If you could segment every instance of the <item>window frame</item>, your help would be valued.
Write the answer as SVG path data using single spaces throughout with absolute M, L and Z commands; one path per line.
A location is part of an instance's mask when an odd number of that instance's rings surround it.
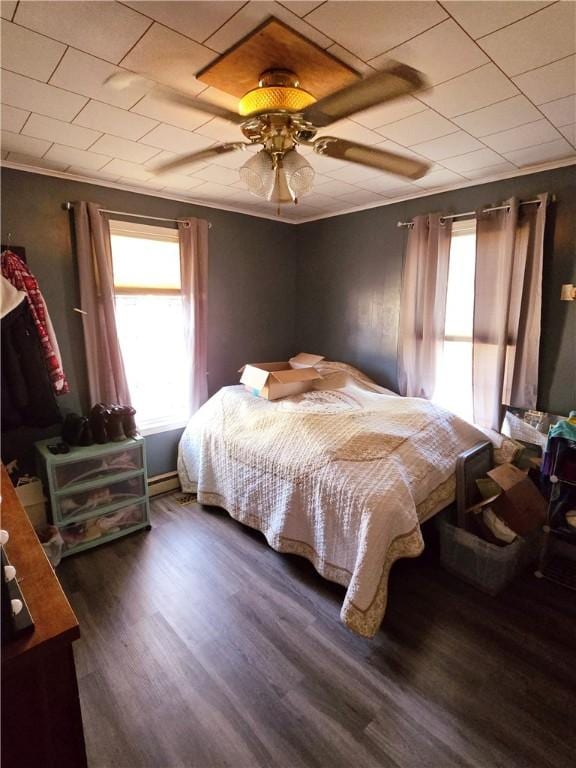
M 118 219 L 109 219 L 110 235 L 161 241 L 166 242 L 179 243 L 179 231 L 176 227 L 154 225 Z M 142 436 L 148 436 L 185 428 L 189 420 L 189 416 L 184 419 L 176 419 L 165 417 L 145 420 L 145 426 L 139 427 L 139 431 Z M 156 288 L 148 286 L 118 287 L 114 286 L 114 296 L 183 296 L 182 289 L 174 288 Z M 113 269 L 113 249 L 111 249 L 112 267 Z

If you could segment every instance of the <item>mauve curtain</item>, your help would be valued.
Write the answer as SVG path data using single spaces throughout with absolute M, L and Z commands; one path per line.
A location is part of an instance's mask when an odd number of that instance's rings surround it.
M 538 195 L 539 205 L 520 206 L 516 197 L 506 201 L 506 209 L 478 215 L 477 224 L 475 295 L 473 345 L 473 388 L 474 422 L 481 426 L 500 429 L 503 404 L 529 408 L 536 408 L 541 314 L 541 296 L 544 234 L 548 194 Z
M 77 202 L 73 204 L 74 224 L 79 273 L 81 308 L 86 314 L 82 314 L 87 364 L 90 399 L 92 404 L 99 402 L 130 405 L 131 401 L 117 331 L 115 316 L 115 303 L 110 232 L 108 220 L 96 203 Z
M 186 345 L 189 352 L 189 387 L 190 413 L 192 414 L 207 400 L 207 298 L 208 256 L 208 234 L 209 226 L 207 221 L 193 218 L 181 219 L 178 224 L 179 234 L 181 281 L 184 306 Z
M 434 393 L 437 360 L 443 345 L 451 232 L 451 220 L 441 223 L 440 214 L 415 217 L 408 234 L 402 282 L 398 355 L 398 382 L 400 394 L 430 399 Z

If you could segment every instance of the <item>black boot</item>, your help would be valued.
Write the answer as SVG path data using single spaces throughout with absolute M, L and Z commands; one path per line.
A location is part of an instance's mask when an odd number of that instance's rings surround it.
M 123 429 L 123 410 L 121 406 L 115 405 L 111 405 L 109 408 L 109 414 L 107 424 L 107 429 L 110 441 L 119 442 L 125 440 L 126 436 Z
M 64 420 L 62 431 L 62 438 L 65 443 L 72 446 L 76 446 L 80 444 L 80 439 L 83 428 L 83 418 L 77 414 L 71 413 L 72 414 L 67 414 Z
M 84 447 L 93 445 L 94 442 L 91 428 L 89 419 L 82 416 L 82 427 L 80 432 L 78 445 Z
M 107 406 L 101 403 L 97 403 L 92 409 L 90 415 L 90 425 L 94 439 L 98 444 L 104 444 L 108 442 L 109 438 L 107 429 L 107 425 L 109 414 L 109 410 Z
M 120 406 L 123 412 L 123 417 L 122 422 L 125 435 L 130 438 L 134 438 L 138 436 L 138 429 L 134 418 L 136 411 L 132 406 Z

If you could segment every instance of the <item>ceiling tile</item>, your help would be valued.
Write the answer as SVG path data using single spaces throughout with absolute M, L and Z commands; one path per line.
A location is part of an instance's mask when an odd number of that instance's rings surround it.
M 223 119 L 218 118 L 214 118 L 196 129 L 197 134 L 211 138 L 219 142 L 235 142 L 244 141 L 245 139 L 238 126 Z
M 316 187 L 314 187 L 310 194 L 306 195 L 306 201 L 311 205 L 320 209 L 331 209 L 334 205 L 334 198 L 324 195 L 317 191 Z
M 509 130 L 490 135 L 483 138 L 484 143 L 495 150 L 501 153 L 532 146 L 543 143 L 554 141 L 560 138 L 558 131 L 545 119 Z
M 427 109 L 416 114 L 391 124 L 385 125 L 377 129 L 378 133 L 403 145 L 409 146 L 443 136 L 457 131 L 457 127 L 443 116 Z
M 14 20 L 15 22 L 79 49 L 109 61 L 117 63 L 138 40 L 150 24 L 150 20 L 119 3 L 94 1 L 90 2 L 52 0 L 48 2 L 20 2 Z
M 46 157 L 51 160 L 78 166 L 82 168 L 98 170 L 104 166 L 111 158 L 107 156 L 68 147 L 56 144 L 54 144 L 47 153 Z
M 155 179 L 149 180 L 137 179 L 133 177 L 120 177 L 117 182 L 119 184 L 129 186 L 145 187 L 151 191 L 161 191 L 163 188 L 162 184 Z
M 237 170 L 233 169 L 229 169 L 218 165 L 211 164 L 204 168 L 193 172 L 194 177 L 207 181 L 225 185 L 233 184 L 239 178 Z
M 356 188 L 352 185 L 338 180 L 333 180 L 326 183 L 318 184 L 315 188 L 322 194 L 338 197 L 341 195 L 354 192 Z
M 110 181 L 117 181 L 119 178 L 119 174 L 109 172 L 104 169 L 87 169 L 80 166 L 69 166 L 67 173 L 79 176 L 87 177 L 90 179 L 102 179 Z
M 222 53 L 242 38 L 271 16 L 278 18 L 296 31 L 323 48 L 328 47 L 334 42 L 319 30 L 318 25 L 313 23 L 313 27 L 278 3 L 259 0 L 258 2 L 249 2 L 214 34 L 204 42 L 208 47 Z
M 194 198 L 204 198 L 218 200 L 227 199 L 225 198 L 232 199 L 238 197 L 238 191 L 234 190 L 229 187 L 211 182 L 206 182 L 199 187 L 194 188 L 193 194 Z
M 151 91 L 134 106 L 131 111 L 144 116 L 188 130 L 192 130 L 209 121 L 211 118 L 209 114 L 183 106 L 169 103 L 158 95 L 158 91 Z
M 329 126 L 320 130 L 320 135 L 325 135 L 334 136 L 352 141 L 370 145 L 378 143 L 381 139 L 379 134 L 349 119 L 344 119 L 333 123 Z
M 541 104 L 568 96 L 576 93 L 576 56 L 569 57 L 513 78 L 518 87 L 536 104 Z
M 3 151 L 16 152 L 28 155 L 34 157 L 42 157 L 51 146 L 51 142 L 2 130 L 0 145 Z
M 338 44 L 332 44 L 327 50 L 327 52 L 346 64 L 354 70 L 362 75 L 366 76 L 375 72 L 375 68 L 365 62 Z
M 547 6 L 551 1 L 543 2 L 520 0 L 489 2 L 485 0 L 448 0 L 442 4 L 446 9 L 463 27 L 472 37 L 476 39 L 521 19 Z
M 158 125 L 157 121 L 96 101 L 90 101 L 75 119 L 74 123 L 127 139 L 136 140 L 144 136 L 153 128 Z
M 414 188 L 411 183 L 403 182 L 399 177 L 391 174 L 381 173 L 379 175 L 365 180 L 357 181 L 356 185 L 361 188 L 377 192 L 386 196 L 392 191 L 398 192 L 399 190 L 403 190 L 407 193 Z
M 566 97 L 540 105 L 540 109 L 555 126 L 564 126 L 576 121 L 576 95 Z
M 576 4 L 572 2 L 558 2 L 543 10 L 479 40 L 479 44 L 505 73 L 511 76 L 530 70 L 572 54 L 576 51 Z
M 77 50 L 69 48 L 50 80 L 50 84 L 59 86 L 67 90 L 75 92 L 114 106 L 128 109 L 153 87 L 153 83 L 142 78 L 135 78 L 134 82 L 121 89 L 104 84 L 105 79 L 115 73 L 126 71 L 120 68 Z
M 67 168 L 68 164 L 52 161 L 45 158 L 41 158 L 25 154 L 10 152 L 7 157 L 7 160 L 22 165 L 35 167 L 62 172 Z
M 140 165 L 123 160 L 117 159 L 112 159 L 102 169 L 109 173 L 117 174 L 117 177 L 125 177 L 144 181 L 149 180 L 153 180 L 157 178 L 153 173 L 147 170 Z
M 338 197 L 338 202 L 344 202 L 353 205 L 361 205 L 379 202 L 382 202 L 382 196 L 376 192 L 363 189 L 358 189 L 355 191 Z
M 96 141 L 101 134 L 97 131 L 75 125 L 48 117 L 35 114 L 32 114 L 26 124 L 22 131 L 23 134 L 72 147 L 80 149 L 86 149 Z
M 498 131 L 510 129 L 540 119 L 541 115 L 537 108 L 532 105 L 525 96 L 519 95 L 514 97 L 452 119 L 459 126 L 476 137 L 481 137 Z
M 0 14 L 3 19 L 11 20 L 17 5 L 17 1 L 7 0 L 1 0 L 0 5 Z
M 122 66 L 149 77 L 165 85 L 193 95 L 198 93 L 206 86 L 195 79 L 195 74 L 216 57 L 215 53 L 207 48 L 174 31 L 155 23 L 122 61 Z
M 576 150 L 564 139 L 559 140 L 537 146 L 506 153 L 505 157 L 519 167 L 548 162 L 559 159 L 573 157 L 576 159 Z
M 321 4 L 324 0 L 309 1 L 303 0 L 287 0 L 286 2 L 282 2 L 279 4 L 284 6 L 291 11 L 301 17 L 305 16 Z
M 70 121 L 86 103 L 86 98 L 14 73 L 3 70 L 1 74 L 2 92 L 2 102 L 12 106 L 32 111 L 58 119 Z
M 158 182 L 163 184 L 165 188 L 180 190 L 185 190 L 194 188 L 204 183 L 204 179 L 197 179 L 190 176 L 171 173 L 173 174 L 165 174 L 158 177 Z
M 446 13 L 437 2 L 344 2 L 325 3 L 308 15 L 307 19 L 317 28 L 321 30 L 335 41 L 366 61 L 380 55 L 423 32 L 448 17 Z
M 501 101 L 517 94 L 517 88 L 499 71 L 495 65 L 490 63 L 438 86 L 433 89 L 420 92 L 417 97 L 446 116 L 450 117 L 472 111 L 496 102 Z
M 488 62 L 488 58 L 485 54 L 454 21 L 450 19 L 421 34 L 400 46 L 387 52 L 384 56 L 371 60 L 371 64 L 379 69 L 385 65 L 389 58 L 411 66 L 424 73 L 430 85 L 434 85 L 474 69 Z
M 148 134 L 146 136 L 143 143 L 169 151 L 177 153 L 184 153 L 195 152 L 208 147 L 214 143 L 213 139 L 210 139 L 185 130 L 164 124 L 161 124 Z
M 406 96 L 389 103 L 374 107 L 370 109 L 354 114 L 352 119 L 368 128 L 375 129 L 387 124 L 400 120 L 427 109 L 427 107 L 416 99 L 411 96 Z
M 499 164 L 491 165 L 487 167 L 468 169 L 460 172 L 467 178 L 471 179 L 490 178 L 504 174 L 512 173 L 517 170 L 516 166 L 509 162 L 504 160 Z
M 142 163 L 150 159 L 159 153 L 157 149 L 140 143 L 113 136 L 107 134 L 98 139 L 91 148 L 91 151 L 110 156 L 114 158 L 126 160 L 131 162 Z
M 413 146 L 412 149 L 417 152 L 432 160 L 440 161 L 446 158 L 462 154 L 483 148 L 481 142 L 462 131 L 457 131 L 455 133 Z
M 218 156 L 213 159 L 212 163 L 221 166 L 228 168 L 239 168 L 250 158 L 251 154 L 255 154 L 257 147 L 252 148 L 247 148 L 243 151 L 237 151 L 224 154 Z
M 564 126 L 559 129 L 560 131 L 571 144 L 576 144 L 576 123 L 572 123 L 574 124 Z
M 159 151 L 156 155 L 149 160 L 142 164 L 145 169 L 154 173 L 166 163 L 174 161 L 180 157 L 178 154 L 166 151 Z M 186 169 L 182 168 L 178 173 L 178 175 L 185 175 L 190 173 L 191 168 L 199 169 L 205 167 L 208 163 L 202 162 L 189 165 Z
M 504 160 L 498 153 L 489 148 L 486 148 L 456 157 L 446 159 L 442 161 L 444 166 L 449 169 L 454 171 L 463 173 L 469 170 L 479 168 L 484 168 L 493 165 L 503 164 Z
M 2 130 L 6 130 L 15 133 L 19 133 L 27 118 L 30 114 L 30 112 L 6 105 L 2 105 L 0 110 L 1 114 L 1 124 Z
M 328 176 L 332 179 L 334 179 L 354 184 L 381 175 L 379 170 L 358 164 L 352 163 L 347 163 L 345 166 L 339 169 L 329 172 Z M 312 164 L 315 162 L 312 159 Z
M 205 100 L 212 103 L 217 104 L 234 112 L 238 111 L 239 102 L 238 98 L 213 87 L 209 87 L 204 89 L 199 96 L 200 100 Z
M 125 2 L 124 4 L 129 6 L 152 19 L 198 42 L 202 42 L 212 34 L 245 4 L 243 2 L 230 2 L 222 0 L 218 2 L 203 1 L 187 2 L 155 2 L 147 0 L 138 0 L 138 2 Z
M 415 181 L 414 184 L 423 188 L 428 188 L 447 187 L 451 185 L 459 183 L 463 181 L 462 177 L 447 170 L 441 170 L 429 174 L 422 178 Z
M 1 26 L 1 62 L 3 67 L 11 71 L 43 81 L 47 81 L 50 77 L 66 49 L 65 45 L 5 20 Z

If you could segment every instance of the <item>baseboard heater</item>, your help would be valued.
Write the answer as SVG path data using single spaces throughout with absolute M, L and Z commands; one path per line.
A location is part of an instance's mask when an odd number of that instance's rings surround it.
M 180 483 L 177 471 L 173 471 L 152 477 L 148 479 L 149 496 L 153 497 L 180 489 Z

